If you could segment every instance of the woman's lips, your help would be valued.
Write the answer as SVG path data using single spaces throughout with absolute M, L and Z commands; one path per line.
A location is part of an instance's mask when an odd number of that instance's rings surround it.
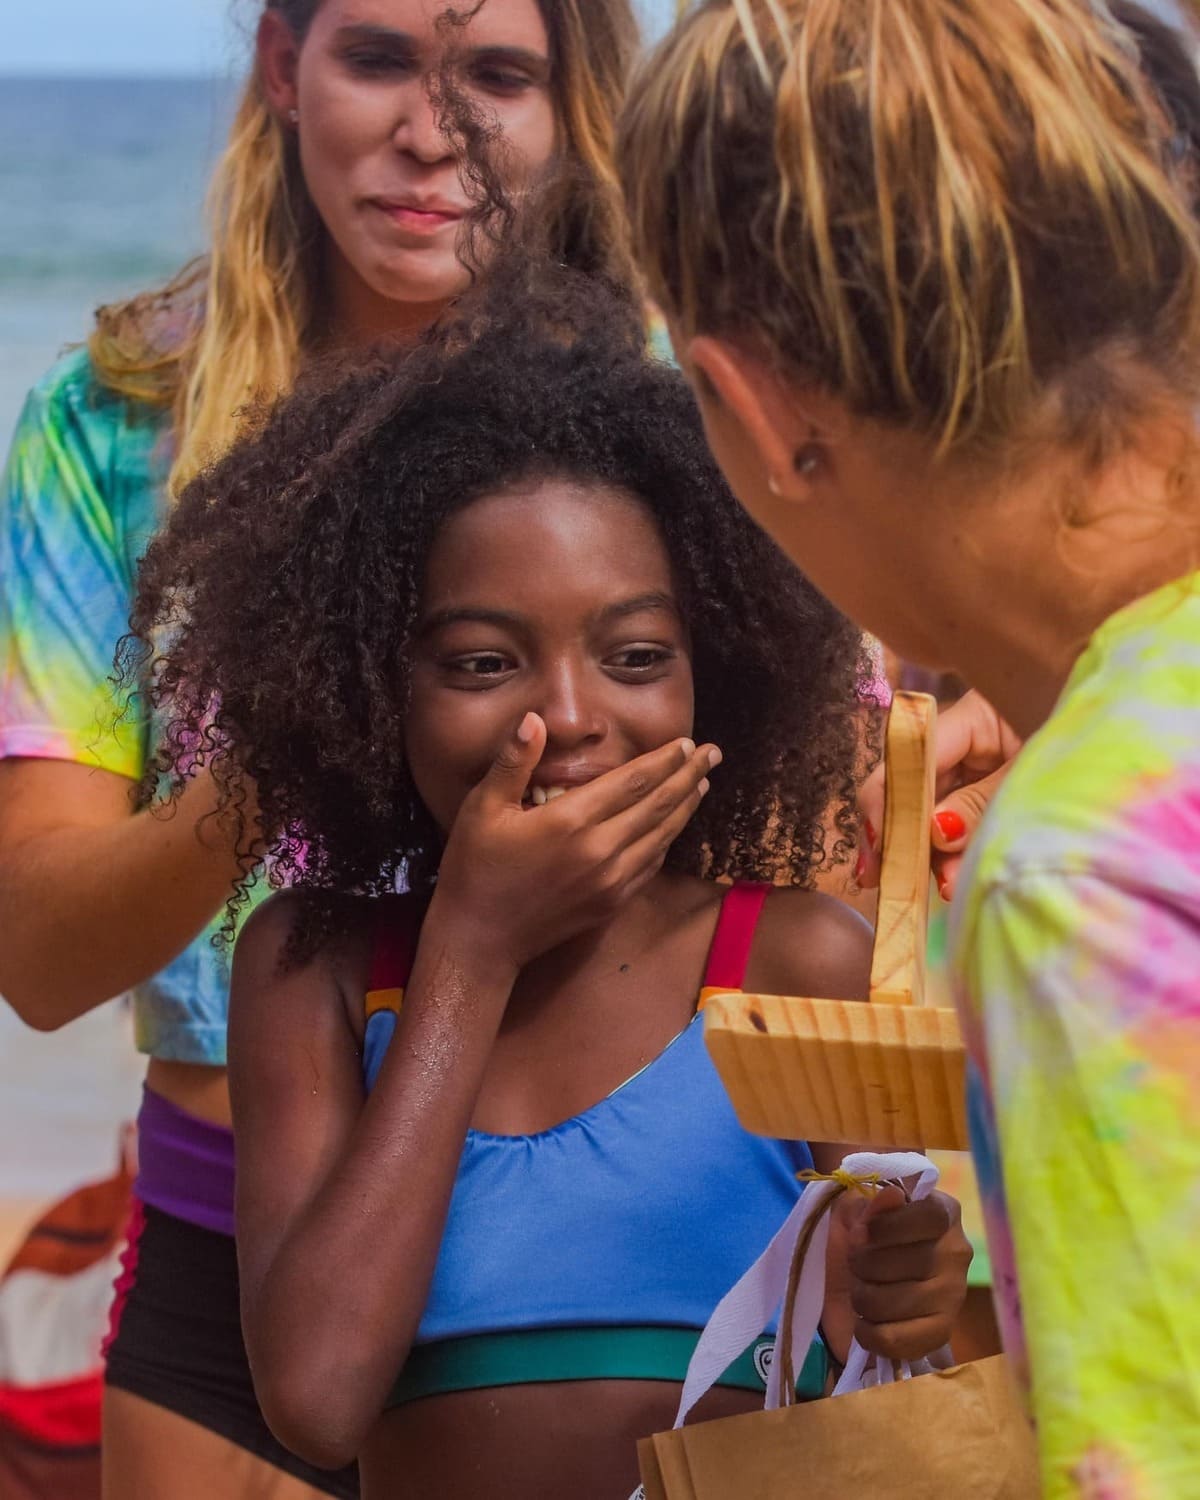
M 463 216 L 462 211 L 439 207 L 427 207 L 384 200 L 373 200 L 373 205 L 399 227 L 420 234 L 435 234 L 449 225 L 457 224 Z

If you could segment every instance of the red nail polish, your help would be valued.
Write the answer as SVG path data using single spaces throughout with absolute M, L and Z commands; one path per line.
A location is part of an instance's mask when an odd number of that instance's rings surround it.
M 965 822 L 959 813 L 952 810 L 945 810 L 935 815 L 935 820 L 943 838 L 949 843 L 957 842 L 966 835 L 967 829 Z
M 864 830 L 869 847 L 873 850 L 877 848 L 878 837 L 877 833 L 871 821 L 868 819 L 864 821 Z

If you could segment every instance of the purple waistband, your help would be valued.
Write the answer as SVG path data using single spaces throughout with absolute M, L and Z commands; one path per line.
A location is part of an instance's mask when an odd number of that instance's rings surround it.
M 138 1151 L 139 1169 L 134 1191 L 143 1203 L 190 1224 L 231 1236 L 234 1232 L 234 1144 L 232 1131 L 192 1116 L 146 1086 L 138 1119 Z

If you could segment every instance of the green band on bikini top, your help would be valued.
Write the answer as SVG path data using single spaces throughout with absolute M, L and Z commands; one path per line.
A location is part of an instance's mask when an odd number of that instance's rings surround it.
M 433 1395 L 522 1384 L 605 1379 L 656 1380 L 682 1384 L 700 1331 L 670 1327 L 629 1326 L 617 1327 L 550 1328 L 493 1333 L 444 1340 L 414 1347 L 386 1402 L 389 1408 Z M 774 1337 L 765 1334 L 722 1375 L 719 1385 L 763 1394 L 774 1348 Z M 796 1382 L 800 1399 L 813 1399 L 824 1394 L 829 1361 L 822 1342 L 815 1341 Z

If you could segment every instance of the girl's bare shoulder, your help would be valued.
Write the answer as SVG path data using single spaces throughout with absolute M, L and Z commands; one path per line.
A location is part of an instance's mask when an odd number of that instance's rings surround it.
M 750 957 L 745 985 L 747 991 L 768 994 L 801 995 L 813 998 L 866 999 L 874 934 L 868 922 L 854 909 L 834 896 L 806 890 L 782 888 L 773 891 L 763 908 Z
M 285 890 L 274 893 L 250 914 L 239 936 L 234 956 L 233 987 L 243 1005 L 274 1006 L 285 993 L 294 1003 L 302 995 L 337 999 L 356 1034 L 361 1031 L 364 999 L 368 985 L 373 955 L 380 930 L 391 918 L 401 919 L 404 904 L 413 898 L 400 895 L 377 898 L 341 897 L 322 926 L 327 930 L 316 945 L 308 936 L 313 907 L 301 891 Z

